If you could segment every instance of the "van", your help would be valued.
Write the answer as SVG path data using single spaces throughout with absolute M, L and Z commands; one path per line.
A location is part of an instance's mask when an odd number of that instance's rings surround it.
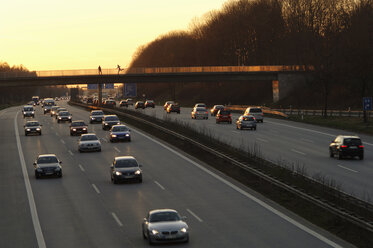
M 23 115 L 24 119 L 26 117 L 33 117 L 34 119 L 34 113 L 35 115 L 34 109 L 32 105 L 27 105 L 23 107 Z
M 261 108 L 259 107 L 249 107 L 245 110 L 244 114 L 245 116 L 249 116 L 250 115 L 254 116 L 257 122 L 262 122 L 263 124 L 263 112 Z

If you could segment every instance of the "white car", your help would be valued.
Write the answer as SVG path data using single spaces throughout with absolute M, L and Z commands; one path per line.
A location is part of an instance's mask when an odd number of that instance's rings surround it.
M 245 116 L 249 116 L 250 115 L 254 116 L 257 122 L 262 122 L 263 124 L 263 114 L 264 116 L 262 109 L 259 107 L 249 107 L 245 110 L 244 114 Z
M 191 118 L 194 119 L 200 119 L 198 118 L 204 119 L 208 119 L 208 112 L 206 108 L 204 107 L 195 107 L 191 113 Z
M 88 151 L 96 151 L 101 152 L 101 143 L 97 137 L 95 133 L 89 133 L 87 134 L 82 134 L 78 142 L 78 148 L 79 152 Z
M 95 123 L 93 122 L 97 122 L 101 123 L 104 118 L 104 112 L 101 110 L 92 110 L 89 118 L 90 120 L 90 124 Z
M 33 106 L 31 105 L 25 105 L 23 108 L 23 115 L 24 119 L 26 117 L 33 117 L 35 116 L 35 112 Z
M 207 109 L 207 107 L 205 103 L 196 103 L 194 107 L 194 108 L 201 107 L 202 109 L 202 107 L 206 109 Z

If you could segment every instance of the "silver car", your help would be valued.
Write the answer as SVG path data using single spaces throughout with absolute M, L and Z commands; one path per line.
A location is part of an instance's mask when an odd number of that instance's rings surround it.
M 176 210 L 170 209 L 159 209 L 155 210 L 151 210 L 144 219 L 142 224 L 142 228 L 143 238 L 148 239 L 149 245 L 158 242 L 163 242 L 167 241 L 176 242 L 189 242 L 189 234 L 188 225 L 184 221 L 187 217 L 181 217 Z
M 57 115 L 57 122 L 59 123 L 63 121 L 67 121 L 71 123 L 72 121 L 72 115 L 67 111 L 60 111 Z
M 53 176 L 62 177 L 62 168 L 60 164 L 62 163 L 62 162 L 58 160 L 55 154 L 42 154 L 44 155 L 39 155 L 38 157 L 33 164 L 34 164 L 35 172 L 35 176 L 38 180 L 41 176 Z
M 257 122 L 262 122 L 263 124 L 263 118 L 264 114 L 263 113 L 262 108 L 258 107 L 249 107 L 245 110 L 244 115 L 250 115 L 254 116 Z
M 199 118 L 204 119 L 208 119 L 208 112 L 206 108 L 202 107 L 195 107 L 191 113 L 191 118 L 193 119 L 197 119 Z
M 236 128 L 241 130 L 246 128 L 250 128 L 252 130 L 256 130 L 256 120 L 254 116 L 248 115 L 243 115 L 239 117 L 236 122 Z
M 97 137 L 96 134 L 92 133 L 87 133 L 89 134 L 82 134 L 79 139 L 78 144 L 78 148 L 79 152 L 88 151 L 96 151 L 101 152 L 101 143 Z
M 23 108 L 23 118 L 28 117 L 35 117 L 35 113 L 34 109 L 32 105 L 25 105 Z
M 101 123 L 104 117 L 104 112 L 101 110 L 92 110 L 89 118 L 90 120 L 90 124 L 95 123 L 93 122 L 97 122 Z
M 41 135 L 42 133 L 41 124 L 37 121 L 27 121 L 25 125 L 24 126 L 25 136 L 26 136 L 32 133 L 37 133 L 35 134 Z

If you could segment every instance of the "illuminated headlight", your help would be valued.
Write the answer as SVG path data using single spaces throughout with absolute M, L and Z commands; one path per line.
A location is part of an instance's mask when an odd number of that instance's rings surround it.
M 153 236 L 154 235 L 160 234 L 159 233 L 157 230 L 153 229 L 152 232 Z
M 83 128 L 83 130 L 87 130 L 87 128 Z
M 23 112 L 24 116 L 26 113 L 27 112 Z
M 107 123 L 105 123 L 105 126 L 110 125 Z
M 91 120 L 94 120 L 96 118 L 92 117 L 91 116 Z
M 30 113 L 34 114 L 34 111 L 33 111 Z
M 182 232 L 185 233 L 187 232 L 187 229 L 185 228 L 183 228 L 179 230 Z
M 71 119 L 71 116 L 68 116 L 68 119 Z
M 141 173 L 140 169 L 139 171 L 138 169 L 136 172 L 135 170 L 135 175 L 140 175 Z
M 121 122 L 117 122 L 117 125 L 121 124 L 119 123 Z
M 73 127 L 73 131 L 76 131 L 75 127 L 74 129 Z
M 127 137 L 128 137 L 131 135 L 129 134 L 124 135 Z
M 118 136 L 114 134 L 110 135 L 114 138 Z
M 47 111 L 46 107 L 44 110 Z
M 118 171 L 116 171 L 115 174 L 119 176 L 120 175 L 122 175 L 122 173 Z
M 57 118 L 61 120 L 61 117 L 59 117 Z
M 42 130 L 40 128 L 36 128 L 37 132 L 38 131 Z
M 25 130 L 30 131 L 30 129 L 28 128 Z

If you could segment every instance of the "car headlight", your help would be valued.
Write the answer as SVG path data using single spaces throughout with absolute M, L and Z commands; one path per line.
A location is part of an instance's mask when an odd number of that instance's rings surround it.
M 121 124 L 119 123 L 121 122 L 117 122 L 117 125 Z
M 124 135 L 127 137 L 128 137 L 131 135 L 129 134 Z
M 182 232 L 185 233 L 187 232 L 187 229 L 185 228 L 183 228 L 179 230 Z
M 42 130 L 40 128 L 36 128 L 37 132 L 38 131 Z
M 30 131 L 29 127 L 28 129 L 27 127 L 26 131 Z
M 34 114 L 34 111 L 33 111 L 30 113 Z
M 87 128 L 83 128 L 83 130 L 87 130 Z
M 156 230 L 154 229 L 151 231 L 153 235 L 156 235 L 160 233 Z
M 58 117 L 58 119 L 61 119 L 61 117 Z
M 24 116 L 26 113 L 27 112 L 23 112 Z
M 140 169 L 139 171 L 138 169 L 136 172 L 135 170 L 135 175 L 140 175 L 141 173 Z
M 71 116 L 68 116 L 68 119 L 71 119 Z
M 119 176 L 120 175 L 122 175 L 122 173 L 118 171 L 116 171 L 115 174 Z
M 106 123 L 104 123 L 105 126 L 106 124 L 106 126 L 110 124 Z
M 76 131 L 75 127 L 74 129 L 73 127 L 73 131 Z
M 118 136 L 114 134 L 110 135 L 114 138 Z

